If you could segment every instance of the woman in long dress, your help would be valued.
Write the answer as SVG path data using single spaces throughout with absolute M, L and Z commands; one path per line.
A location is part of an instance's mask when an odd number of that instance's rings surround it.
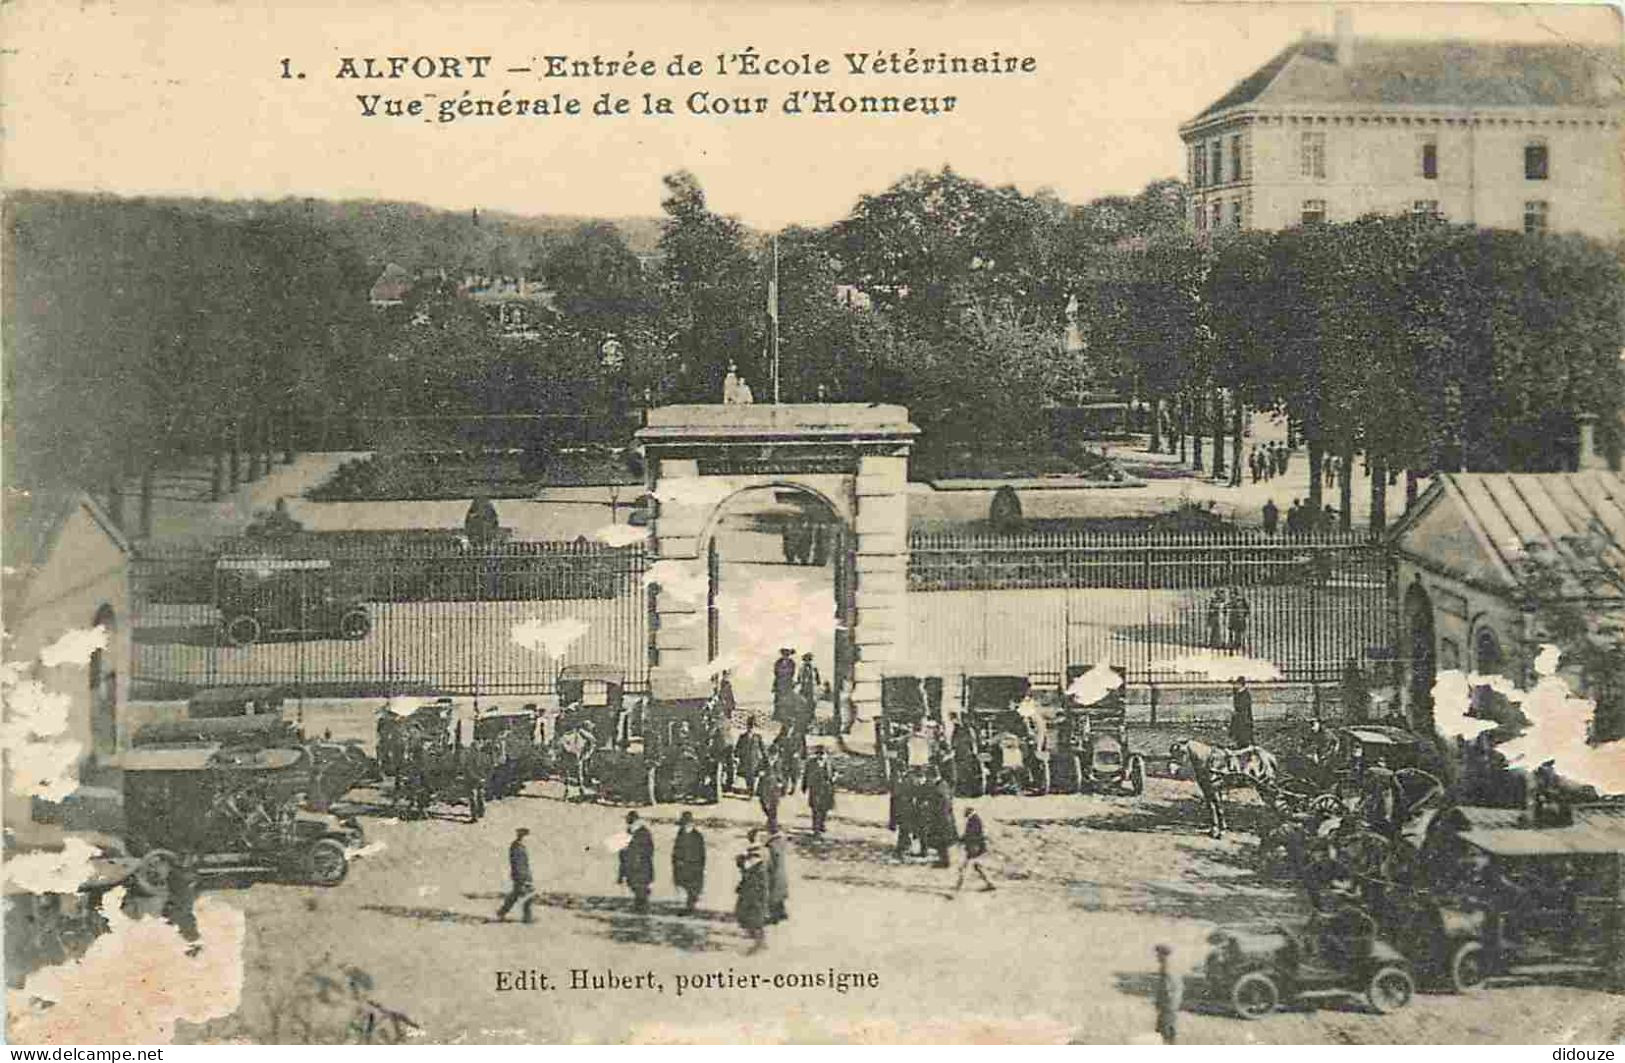
M 765 934 L 769 902 L 769 875 L 766 855 L 758 843 L 758 831 L 752 830 L 748 836 L 748 849 L 736 859 L 740 874 L 737 892 L 735 919 L 753 941 L 750 952 L 754 953 L 766 947 Z

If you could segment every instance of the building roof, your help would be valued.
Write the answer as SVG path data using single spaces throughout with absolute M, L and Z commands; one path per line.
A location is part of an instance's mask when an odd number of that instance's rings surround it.
M 4 534 L 0 538 L 0 569 L 3 574 L 5 597 L 8 602 L 22 602 L 22 592 L 32 577 L 47 561 L 62 527 L 75 512 L 82 508 L 120 550 L 127 554 L 131 551 L 127 541 L 108 515 L 85 493 L 74 491 L 29 490 L 8 487 L 4 494 L 3 514 Z
M 1596 107 L 1619 103 L 1625 84 L 1620 66 L 1602 51 L 1570 43 L 1518 43 L 1457 40 L 1399 40 L 1357 36 L 1352 39 L 1352 63 L 1339 65 L 1335 40 L 1308 36 L 1290 45 L 1200 113 L 1197 120 L 1246 105 L 1354 105 L 1465 108 L 1514 107 Z
M 1476 585 L 1513 590 L 1523 586 L 1522 567 L 1531 556 L 1549 557 L 1562 581 L 1564 598 L 1625 600 L 1625 475 L 1605 469 L 1570 473 L 1449 473 L 1437 475 L 1425 493 L 1394 527 L 1391 540 L 1401 555 Z M 1593 559 L 1575 550 L 1574 542 L 1591 538 L 1601 547 Z

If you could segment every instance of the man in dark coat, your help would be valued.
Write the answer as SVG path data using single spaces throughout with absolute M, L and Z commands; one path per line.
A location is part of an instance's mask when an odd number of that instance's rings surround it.
M 764 928 L 767 922 L 769 903 L 769 880 L 767 856 L 758 843 L 759 832 L 753 828 L 747 836 L 748 848 L 736 860 L 740 875 L 736 891 L 736 920 L 754 942 L 749 952 L 754 953 L 766 947 Z
M 673 882 L 686 896 L 685 913 L 694 912 L 699 896 L 703 892 L 706 855 L 704 835 L 693 826 L 693 814 L 684 810 L 679 819 L 677 833 L 673 842 L 672 854 Z
M 1251 609 L 1250 604 L 1239 588 L 1230 588 L 1228 604 L 1228 633 L 1229 637 L 1227 647 L 1232 652 L 1240 651 L 1244 648 Z
M 528 828 L 518 828 L 509 849 L 509 860 L 511 887 L 496 915 L 497 921 L 505 921 L 508 913 L 516 904 L 523 900 L 522 919 L 526 924 L 533 921 L 533 908 L 538 899 L 535 889 L 525 838 L 529 833 Z
M 952 791 L 947 781 L 939 778 L 935 783 L 923 789 L 922 798 L 926 815 L 925 832 L 925 845 L 937 852 L 937 858 L 933 866 L 944 868 L 950 867 L 948 851 L 958 840 L 956 824 L 954 819 Z
M 973 869 L 983 881 L 983 891 L 990 891 L 995 889 L 981 862 L 988 852 L 988 845 L 984 825 L 981 819 L 974 809 L 967 807 L 964 830 L 961 836 L 964 854 L 964 861 L 960 869 L 954 892 L 958 892 L 962 889 L 967 872 Z
M 1252 697 L 1245 678 L 1238 678 L 1233 689 L 1233 707 L 1230 725 L 1230 737 L 1232 748 L 1243 748 L 1254 744 L 1254 729 Z
M 739 773 L 743 775 L 747 791 L 752 794 L 757 793 L 757 779 L 766 759 L 766 746 L 760 734 L 755 730 L 755 718 L 747 718 L 745 730 L 736 741 L 734 753 L 734 762 Z
M 778 811 L 784 788 L 777 764 L 773 758 L 766 758 L 766 765 L 757 782 L 757 795 L 766 820 L 766 827 L 770 832 L 778 829 Z
M 796 676 L 796 690 L 804 704 L 804 709 L 809 722 L 815 713 L 819 693 L 822 688 L 822 677 L 815 663 L 813 654 L 809 652 L 802 655 L 802 662 Z
M 1266 535 L 1272 536 L 1276 533 L 1280 519 L 1280 511 L 1273 499 L 1268 499 L 1265 504 L 1262 511 L 1263 528 Z
M 910 854 L 911 843 L 922 834 L 918 820 L 919 804 L 917 792 L 919 785 L 913 770 L 896 774 L 893 781 L 888 827 L 897 831 L 895 854 L 900 860 Z
M 485 814 L 486 793 L 490 780 L 489 758 L 483 741 L 477 741 L 463 750 L 462 782 L 470 808 L 471 822 L 478 822 Z
M 769 827 L 766 846 L 768 857 L 768 923 L 776 923 L 787 920 L 788 874 L 788 840 L 785 834 L 776 827 Z
M 1221 589 L 1213 594 L 1209 599 L 1206 612 L 1206 638 L 1205 645 L 1211 648 L 1219 648 L 1222 643 L 1222 623 L 1225 612 L 1225 591 Z
M 626 884 L 633 896 L 633 911 L 641 913 L 648 912 L 650 887 L 654 878 L 654 846 L 651 833 L 636 812 L 628 812 L 626 818 L 627 832 L 631 839 L 619 852 L 619 870 L 617 882 Z
M 835 775 L 827 757 L 827 750 L 820 746 L 814 752 L 813 758 L 806 768 L 803 781 L 803 789 L 807 796 L 812 819 L 812 828 L 815 834 L 824 834 L 828 813 L 835 805 Z
M 774 662 L 772 690 L 774 702 L 773 719 L 787 724 L 795 718 L 795 693 L 796 662 L 793 648 L 781 648 L 779 658 Z

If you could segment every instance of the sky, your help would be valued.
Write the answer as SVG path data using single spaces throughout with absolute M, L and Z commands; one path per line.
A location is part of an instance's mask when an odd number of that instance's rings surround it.
M 896 0 L 862 5 L 831 3 L 447 2 L 359 0 L 332 11 L 327 4 L 177 0 L 61 1 L 13 0 L 0 9 L 0 180 L 8 187 L 247 199 L 295 196 L 416 201 L 443 208 L 602 216 L 658 215 L 662 175 L 683 167 L 697 174 L 713 208 L 761 229 L 830 222 L 909 171 L 947 166 L 988 183 L 1051 190 L 1071 203 L 1138 190 L 1154 178 L 1183 175 L 1178 126 L 1306 31 L 1328 34 L 1335 18 L 1332 4 Z M 1620 16 L 1598 4 L 1499 4 L 1347 3 L 1356 33 L 1393 37 L 1450 36 L 1621 45 Z M 1017 55 L 1034 59 L 1034 72 L 995 75 L 853 77 L 845 72 L 847 52 L 906 52 Z M 953 113 L 878 116 L 782 114 L 783 98 L 800 90 L 956 97 Z M 433 119 L 441 99 L 462 93 L 497 100 L 576 96 L 588 110 L 601 92 L 628 98 L 631 113 Z M 340 79 L 342 58 L 491 56 L 485 79 Z M 763 57 L 828 57 L 830 73 L 798 76 L 667 76 L 674 55 L 714 59 L 750 47 Z M 624 59 L 628 51 L 657 63 L 656 77 L 542 78 L 545 55 Z M 768 99 L 768 113 L 720 116 L 686 113 L 692 92 Z M 424 116 L 364 117 L 357 96 L 370 94 L 425 100 Z M 640 114 L 644 92 L 672 99 L 675 115 Z

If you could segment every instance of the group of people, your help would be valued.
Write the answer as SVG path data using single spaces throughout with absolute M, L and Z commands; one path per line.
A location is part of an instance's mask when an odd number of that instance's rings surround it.
M 1329 529 L 1337 526 L 1340 520 L 1339 512 L 1328 502 L 1318 513 L 1311 506 L 1300 499 L 1294 499 L 1285 516 L 1285 534 L 1292 535 L 1306 534 L 1322 528 Z M 1268 499 L 1262 509 L 1262 524 L 1265 534 L 1272 536 L 1282 527 L 1282 514 L 1273 499 Z
M 1238 587 L 1219 588 L 1209 599 L 1206 608 L 1206 632 L 1205 645 L 1210 648 L 1238 652 L 1244 649 L 1251 610 L 1251 606 L 1246 596 Z
M 795 650 L 787 647 L 780 649 L 778 658 L 773 663 L 772 677 L 773 719 L 788 728 L 793 728 L 804 738 L 812 729 L 819 700 L 826 692 L 826 684 L 812 652 L 802 653 L 798 667 Z
M 803 516 L 792 520 L 781 532 L 783 551 L 786 562 L 790 564 L 822 567 L 828 563 L 831 551 L 832 527 L 827 523 Z
M 1275 441 L 1253 446 L 1249 453 L 1248 461 L 1252 484 L 1270 480 L 1277 476 L 1284 476 L 1287 472 L 1292 458 L 1292 450 L 1279 441 Z

